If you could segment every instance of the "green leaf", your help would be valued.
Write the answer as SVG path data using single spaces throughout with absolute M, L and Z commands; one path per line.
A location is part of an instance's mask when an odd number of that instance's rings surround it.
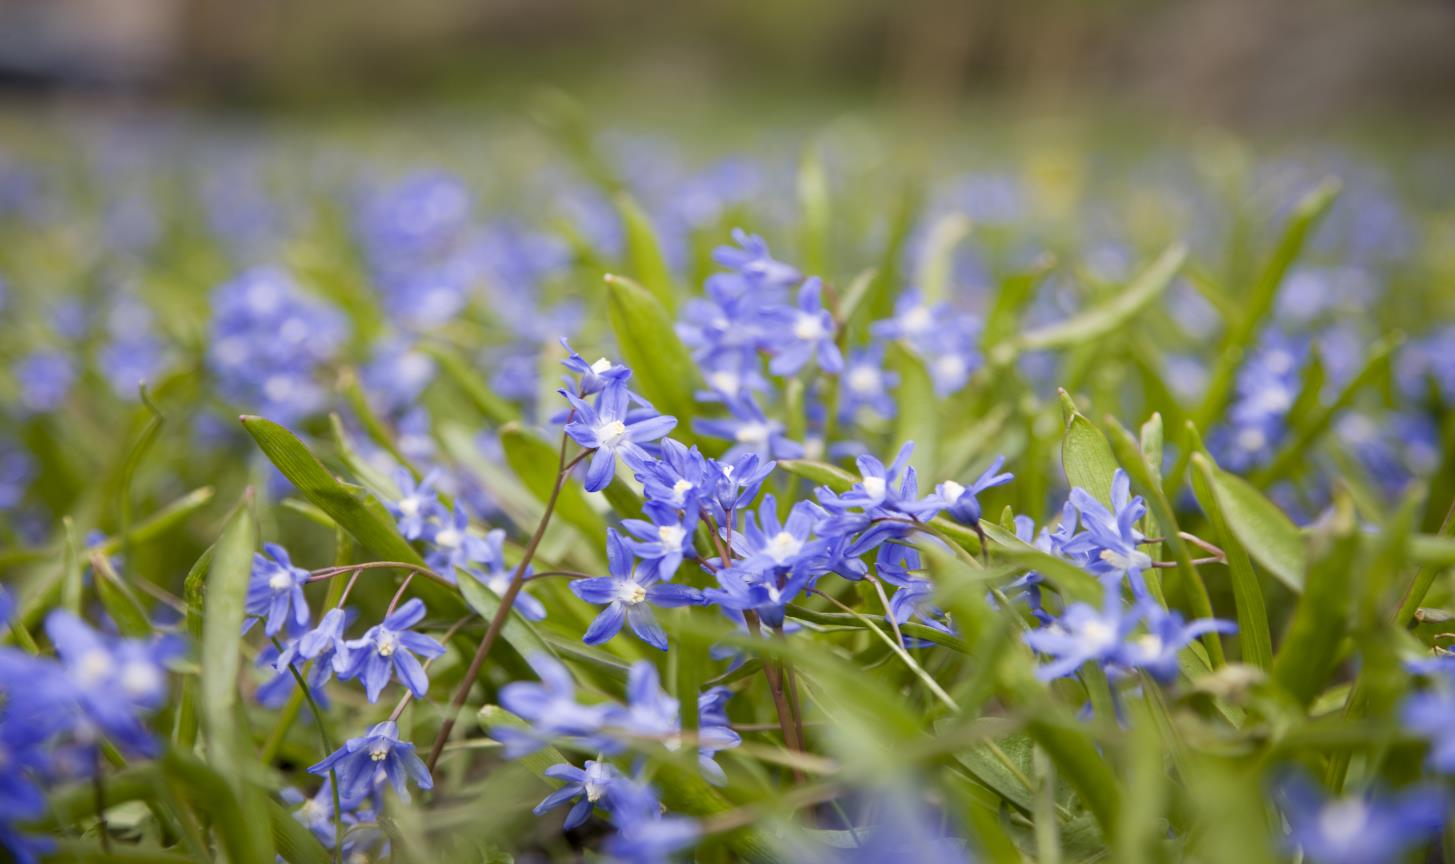
M 1295 525 L 1278 507 L 1268 500 L 1250 483 L 1207 462 L 1204 471 L 1205 479 L 1231 531 L 1254 558 L 1294 592 L 1303 591 L 1306 558 L 1304 544 Z
M 1064 321 L 1026 332 L 1013 342 L 1014 350 L 1010 356 L 1020 352 L 1061 348 L 1093 342 L 1105 338 L 1130 320 L 1165 291 L 1186 258 L 1187 248 L 1179 243 L 1167 249 L 1123 290 L 1108 300 Z
M 815 146 L 806 149 L 799 167 L 796 187 L 800 211 L 800 260 L 805 271 L 810 274 L 827 274 L 831 227 L 831 218 L 829 186 L 819 151 Z
M 608 275 L 606 279 L 608 298 L 608 317 L 623 359 L 633 370 L 632 385 L 661 412 L 675 416 L 682 422 L 694 415 L 695 366 L 690 354 L 677 336 L 671 315 L 658 299 L 634 281 L 618 276 Z M 686 436 L 690 431 L 682 427 L 677 434 Z
M 404 562 L 424 567 L 423 560 L 411 545 L 398 534 L 384 508 L 359 490 L 347 487 L 331 474 L 300 440 L 284 427 L 260 417 L 244 416 L 240 420 L 267 457 L 299 491 L 305 499 L 326 513 L 370 554 L 381 560 Z
M 440 342 L 420 342 L 419 349 L 433 358 L 438 364 L 445 377 L 459 389 L 482 416 L 495 423 L 503 423 L 519 418 L 519 412 L 513 405 L 491 391 L 474 369 L 452 349 Z
M 1113 476 L 1119 465 L 1105 436 L 1091 421 L 1078 412 L 1069 394 L 1061 389 L 1060 396 L 1065 424 L 1061 452 L 1063 468 L 1069 484 L 1074 488 L 1082 488 L 1107 507 L 1112 508 L 1111 492 Z
M 266 818 L 261 812 L 264 798 L 244 780 L 255 757 L 244 729 L 240 727 L 237 679 L 242 664 L 240 635 L 245 617 L 245 604 L 256 540 L 255 528 L 250 510 L 252 498 L 249 494 L 231 517 L 219 541 L 206 581 L 200 663 L 207 673 L 200 678 L 202 717 L 208 743 L 208 759 L 219 775 L 231 779 L 229 792 L 237 804 L 231 808 L 244 825 L 260 825 Z M 237 863 L 271 861 L 273 856 L 265 838 L 253 830 L 234 830 L 223 833 L 229 845 L 229 857 Z
M 900 269 L 905 245 L 920 208 L 922 192 L 918 184 L 908 180 L 902 185 L 886 236 L 886 243 L 863 301 L 854 305 L 849 321 L 851 331 L 856 334 L 867 331 L 869 322 L 886 318 L 892 314 L 895 300 L 900 289 Z
M 971 233 L 972 223 L 963 213 L 949 212 L 940 217 L 931 228 L 924 244 L 919 265 L 917 282 L 925 304 L 932 305 L 949 299 L 952 295 L 952 284 L 955 248 Z
M 1309 538 L 1311 568 L 1287 633 L 1274 659 L 1272 677 L 1306 707 L 1324 687 L 1338 660 L 1338 645 L 1346 630 L 1352 603 L 1352 576 L 1360 540 L 1351 501 L 1343 492 L 1336 492 L 1333 515 Z
M 136 595 L 114 571 L 107 557 L 94 551 L 91 557 L 93 581 L 102 604 L 123 635 L 131 637 L 143 637 L 152 634 L 153 628 L 144 606 Z
M 1011 274 L 1002 279 L 987 314 L 982 336 L 982 345 L 989 351 L 1014 337 L 1019 327 L 1018 323 L 1021 312 L 1035 297 L 1036 290 L 1048 273 L 1054 268 L 1055 259 L 1047 255 L 1034 262 L 1029 269 Z
M 628 269 L 630 277 L 638 284 L 648 290 L 666 312 L 670 314 L 675 312 L 677 300 L 670 268 L 663 253 L 655 230 L 649 218 L 639 205 L 627 193 L 620 193 L 615 198 L 615 204 L 624 226 Z
M 522 617 L 514 607 L 506 620 L 500 635 L 525 659 L 535 654 L 545 654 L 554 656 L 555 652 L 550 648 L 531 624 Z M 501 600 L 494 592 L 469 575 L 457 572 L 458 587 L 469 606 L 486 621 L 492 621 L 499 608 Z
M 916 444 L 915 463 L 921 473 L 928 477 L 937 476 L 937 446 L 939 442 L 939 399 L 935 393 L 932 379 L 923 360 L 901 344 L 893 344 L 887 362 L 899 375 L 899 384 L 895 392 L 898 408 L 896 419 L 896 443 L 901 446 L 911 441 Z
M 815 484 L 822 485 L 837 493 L 841 494 L 850 490 L 855 483 L 859 482 L 860 478 L 843 469 L 831 464 L 809 460 L 782 459 L 777 461 L 777 467 L 789 473 L 806 479 Z
M 1243 662 L 1268 670 L 1272 663 L 1272 643 L 1265 602 L 1256 572 L 1246 550 L 1232 531 L 1212 489 L 1212 473 L 1216 468 L 1205 455 L 1198 453 L 1193 456 L 1194 473 L 1192 480 L 1195 495 L 1211 523 L 1218 542 L 1227 558 L 1236 611 L 1239 638 Z
M 510 423 L 500 428 L 499 437 L 507 462 L 525 486 L 543 503 L 548 500 L 557 481 L 557 467 L 560 463 L 559 450 L 537 433 L 516 423 Z M 586 536 L 604 542 L 606 525 L 604 518 L 591 508 L 580 486 L 568 479 L 557 496 L 556 512 L 562 519 L 581 530 Z

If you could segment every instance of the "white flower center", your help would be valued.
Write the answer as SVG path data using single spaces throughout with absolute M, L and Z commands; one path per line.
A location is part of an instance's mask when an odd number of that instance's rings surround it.
M 114 674 L 114 662 L 110 654 L 103 650 L 97 649 L 88 652 L 82 657 L 77 665 L 77 677 L 82 687 L 89 687 L 101 685 Z
M 617 598 L 626 605 L 638 605 L 645 601 L 647 593 L 645 587 L 638 583 L 628 580 L 624 580 L 617 585 Z
M 1154 658 L 1160 656 L 1164 649 L 1164 642 L 1158 635 L 1149 633 L 1141 636 L 1136 641 L 1137 646 L 1145 658 Z
M 872 476 L 867 476 L 862 479 L 862 485 L 866 493 L 870 496 L 876 498 L 883 498 L 886 488 L 886 480 L 884 477 Z
M 1239 432 L 1236 439 L 1238 446 L 1245 451 L 1259 451 L 1266 445 L 1267 439 L 1262 430 L 1255 427 L 1250 427 Z
M 603 357 L 592 363 L 590 368 L 593 373 L 600 375 L 611 370 L 614 366 L 607 358 Z
M 871 366 L 860 365 L 853 368 L 847 376 L 847 382 L 850 389 L 857 393 L 865 394 L 877 392 L 881 385 L 881 377 L 879 371 Z
M 954 481 L 946 481 L 941 484 L 941 494 L 944 499 L 952 503 L 958 501 L 966 491 L 964 486 Z
M 793 326 L 793 334 L 797 339 L 807 341 L 816 341 L 824 338 L 828 334 L 820 316 L 812 313 L 800 313 L 797 317 Z
M 679 479 L 673 485 L 672 490 L 671 503 L 679 506 L 684 502 L 686 493 L 695 488 L 693 483 L 685 479 Z
M 302 816 L 305 823 L 311 823 L 319 821 L 325 817 L 325 813 L 322 804 L 312 799 L 306 799 L 299 809 L 299 815 Z
M 583 783 L 583 787 L 587 800 L 593 803 L 599 801 L 606 791 L 606 784 L 598 782 L 592 778 L 588 777 Z
M 778 564 L 782 564 L 801 550 L 803 542 L 787 531 L 781 531 L 770 539 L 764 550 L 768 556 Z
M 767 424 L 757 421 L 751 421 L 740 426 L 734 435 L 737 442 L 756 447 L 761 447 L 767 444 L 771 434 L 771 430 Z
M 1135 550 L 1129 554 L 1123 554 L 1111 549 L 1104 549 L 1100 554 L 1100 558 L 1119 570 L 1124 571 L 1135 569 L 1140 571 L 1150 568 L 1152 563 L 1150 556 L 1139 550 Z
M 1114 629 L 1100 620 L 1092 620 L 1082 628 L 1081 635 L 1089 647 L 1095 651 L 1101 651 L 1111 647 L 1116 644 L 1116 634 Z
M 1356 798 L 1348 798 L 1333 802 L 1325 806 L 1319 816 L 1319 827 L 1326 839 L 1336 846 L 1346 845 L 1361 833 L 1366 827 L 1368 816 L 1368 809 L 1364 802 Z
M 626 437 L 627 429 L 625 423 L 620 420 L 612 420 L 597 427 L 596 432 L 598 440 L 602 446 L 610 448 L 619 444 Z
M 678 524 L 658 526 L 658 532 L 659 538 L 664 546 L 673 549 L 679 549 L 686 534 L 685 529 Z
M 902 317 L 901 322 L 902 329 L 908 334 L 917 334 L 929 329 L 933 321 L 931 313 L 926 307 L 919 305 L 911 309 Z
M 731 371 L 722 370 L 711 373 L 707 378 L 713 388 L 728 394 L 736 394 L 740 387 L 741 380 L 739 375 Z
M 133 661 L 124 666 L 119 680 L 123 690 L 131 698 L 138 699 L 154 695 L 162 689 L 163 681 L 161 671 L 151 663 Z
M 279 570 L 272 575 L 268 581 L 269 588 L 274 592 L 279 593 L 289 590 L 293 587 L 293 579 L 291 574 L 283 570 Z
M 964 374 L 966 367 L 964 359 L 957 354 L 948 354 L 940 357 L 935 361 L 935 369 L 942 378 L 956 378 Z
M 391 743 L 386 740 L 381 740 L 371 745 L 369 753 L 371 760 L 375 762 L 383 762 L 388 756 L 392 747 Z
M 415 496 L 410 496 L 399 500 L 397 507 L 404 516 L 414 516 L 419 512 L 421 505 L 420 500 Z
M 460 532 L 453 528 L 446 528 L 437 533 L 435 539 L 435 543 L 442 548 L 448 549 L 452 549 L 456 547 L 460 544 L 462 538 Z
M 377 645 L 377 653 L 383 657 L 389 657 L 393 655 L 398 648 L 398 640 L 397 635 L 391 632 L 384 632 L 379 638 Z

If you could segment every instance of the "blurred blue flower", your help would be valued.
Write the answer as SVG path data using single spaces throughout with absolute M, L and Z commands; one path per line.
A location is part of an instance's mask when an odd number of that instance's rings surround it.
M 866 348 L 851 351 L 845 363 L 839 393 L 839 416 L 845 423 L 853 420 L 862 409 L 867 409 L 884 418 L 892 418 L 896 412 L 896 403 L 892 393 L 899 383 L 899 374 L 884 369 L 884 357 L 885 349 L 883 343 L 876 341 Z
M 609 744 L 609 739 L 602 738 L 599 733 L 609 716 L 611 705 L 580 705 L 576 699 L 574 682 L 567 668 L 548 654 L 536 654 L 527 659 L 540 678 L 540 683 L 524 681 L 513 682 L 502 687 L 499 694 L 500 705 L 527 722 L 523 728 L 498 724 L 490 730 L 491 737 L 503 743 L 506 758 L 513 759 L 535 751 L 558 738 L 578 739 L 584 746 L 605 749 Z
M 1289 827 L 1288 844 L 1319 864 L 1380 864 L 1399 859 L 1405 852 L 1426 842 L 1438 832 L 1447 817 L 1447 798 L 1439 789 L 1417 788 L 1390 794 L 1355 794 L 1335 799 L 1326 798 L 1324 793 L 1301 775 L 1293 775 L 1281 784 L 1278 792 Z
M 422 790 L 432 789 L 432 779 L 425 764 L 415 753 L 413 744 L 399 740 L 397 725 L 391 720 L 374 725 L 364 736 L 351 739 L 344 745 L 308 770 L 315 775 L 326 776 L 332 769 L 337 779 L 341 802 L 347 807 L 369 795 L 376 783 L 376 776 L 381 774 L 388 780 L 402 800 L 410 800 L 406 780 L 412 780 Z
M 271 637 L 280 632 L 289 621 L 298 626 L 306 626 L 310 620 L 310 612 L 303 589 L 309 578 L 309 571 L 293 565 L 287 551 L 277 544 L 267 543 L 263 545 L 267 555 L 255 552 L 245 603 L 245 609 L 249 617 L 244 624 L 244 634 L 260 619 L 265 620 L 264 633 Z
M 842 371 L 843 359 L 835 340 L 836 326 L 830 313 L 823 308 L 821 297 L 822 285 L 816 276 L 805 281 L 799 290 L 796 306 L 770 308 L 763 313 L 767 323 L 772 327 L 770 341 L 774 355 L 769 368 L 774 374 L 782 376 L 795 374 L 811 360 L 816 359 L 821 372 L 835 375 Z
M 60 351 L 44 350 L 31 353 L 18 360 L 13 367 L 13 372 L 20 389 L 19 398 L 21 409 L 31 413 L 44 413 L 56 410 L 65 400 L 75 380 L 76 372 L 74 362 L 70 356 Z
M 506 566 L 504 555 L 504 545 L 505 533 L 503 529 L 493 529 L 484 536 L 484 556 L 481 562 L 485 568 L 467 568 L 466 572 L 499 597 L 504 597 L 514 576 L 514 569 Z M 513 608 L 528 620 L 535 621 L 544 619 L 547 613 L 543 604 L 525 591 L 523 586 L 516 596 Z M 531 576 L 532 568 L 528 565 L 520 577 L 528 580 Z
M 693 418 L 693 429 L 699 434 L 734 442 L 721 458 L 722 462 L 733 462 L 747 455 L 755 455 L 761 460 L 802 458 L 804 451 L 802 445 L 787 438 L 783 424 L 775 419 L 769 419 L 751 395 L 724 402 L 731 414 L 731 418 Z
M 337 673 L 341 681 L 362 678 L 369 702 L 376 702 L 383 689 L 394 676 L 417 698 L 422 698 L 428 690 L 428 679 L 416 655 L 429 659 L 443 655 L 446 649 L 438 641 L 411 629 L 426 617 L 424 602 L 418 598 L 411 598 L 387 616 L 381 623 L 370 628 L 361 638 L 347 642 L 346 666 Z
M 446 513 L 434 488 L 440 477 L 439 470 L 432 470 L 417 483 L 409 470 L 401 466 L 395 469 L 393 479 L 399 490 L 399 497 L 393 501 L 386 502 L 387 508 L 397 521 L 397 526 L 402 536 L 411 541 L 423 537 L 432 520 L 443 519 Z

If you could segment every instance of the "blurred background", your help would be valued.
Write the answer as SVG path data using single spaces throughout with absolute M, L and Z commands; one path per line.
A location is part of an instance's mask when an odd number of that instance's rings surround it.
M 868 103 L 930 111 L 962 99 L 1011 101 L 1020 109 L 1054 112 L 1106 109 L 1162 111 L 1215 123 L 1263 127 L 1349 125 L 1397 115 L 1419 123 L 1447 124 L 1455 114 L 1455 6 L 1448 0 L 1138 0 L 999 2 L 988 0 L 799 0 L 777 3 L 706 0 L 690 3 L 607 0 L 309 0 L 0 0 L 0 90 L 8 99 L 117 98 L 277 110 L 381 105 L 430 97 L 468 101 L 507 99 L 525 84 L 548 83 L 640 113 L 708 100 L 749 99 L 760 111 L 783 105 L 802 111 Z

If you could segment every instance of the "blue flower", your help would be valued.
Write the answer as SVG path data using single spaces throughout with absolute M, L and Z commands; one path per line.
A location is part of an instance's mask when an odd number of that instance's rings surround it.
M 697 737 L 699 745 L 699 765 L 707 780 L 714 785 L 725 785 L 727 781 L 726 775 L 715 759 L 715 753 L 736 747 L 741 743 L 741 736 L 732 729 L 726 710 L 726 703 L 733 692 L 724 686 L 716 686 L 702 692 L 698 699 L 698 724 Z
M 384 721 L 372 727 L 364 736 L 351 739 L 342 747 L 308 769 L 310 773 L 325 777 L 332 768 L 337 779 L 341 802 L 348 806 L 361 800 L 371 792 L 380 773 L 389 781 L 402 800 L 410 800 L 406 781 L 411 778 L 421 790 L 432 789 L 432 779 L 423 761 L 416 755 L 413 744 L 399 740 L 397 725 L 392 721 Z
M 57 351 L 39 351 L 25 356 L 15 363 L 13 371 L 20 389 L 19 400 L 21 407 L 32 413 L 44 413 L 56 410 L 64 402 L 76 377 L 74 362 L 67 354 Z
M 1236 626 L 1230 622 L 1216 619 L 1200 619 L 1185 623 L 1179 612 L 1166 610 L 1154 602 L 1143 601 L 1141 616 L 1147 632 L 1129 640 L 1122 653 L 1121 662 L 1130 667 L 1143 670 L 1157 680 L 1166 683 L 1174 681 L 1179 671 L 1178 652 L 1204 634 L 1212 632 L 1229 633 L 1236 631 Z
M 638 539 L 630 544 L 632 551 L 642 560 L 644 568 L 658 579 L 669 580 L 673 578 L 683 559 L 694 555 L 693 536 L 697 522 L 696 507 L 679 512 L 673 506 L 649 500 L 644 506 L 644 513 L 652 520 L 624 519 L 622 525 Z
M 242 629 L 245 634 L 259 618 L 265 619 L 264 632 L 270 637 L 276 635 L 289 622 L 300 627 L 306 626 L 310 620 L 310 612 L 303 589 L 309 578 L 309 571 L 294 566 L 286 550 L 277 544 L 268 543 L 263 545 L 267 555 L 255 553 L 244 609 L 250 617 Z
M 23 499 L 35 472 L 32 460 L 23 450 L 6 448 L 0 455 L 0 512 L 15 509 Z
M 297 671 L 304 678 L 310 693 L 321 708 L 326 710 L 330 703 L 324 686 L 332 675 L 332 665 L 328 663 L 315 664 L 309 671 L 304 669 L 305 660 L 299 656 L 298 647 L 301 637 L 291 639 L 285 643 L 281 651 L 271 643 L 264 645 L 255 660 L 255 667 L 271 669 L 273 676 L 257 688 L 255 698 L 259 705 L 275 710 L 283 707 L 295 691 L 298 683 L 292 671 Z
M 764 480 L 776 468 L 776 462 L 763 460 L 754 454 L 747 454 L 735 460 L 708 460 L 708 491 L 702 503 L 710 516 L 721 526 L 734 524 L 737 509 L 755 498 Z
M 513 759 L 535 751 L 556 738 L 582 739 L 585 745 L 603 749 L 609 742 L 598 735 L 609 714 L 610 706 L 584 706 L 576 701 L 574 683 L 568 670 L 558 661 L 546 654 L 536 654 L 527 659 L 540 678 L 540 683 L 525 681 L 511 682 L 500 689 L 499 704 L 527 722 L 527 727 L 497 726 L 490 731 L 491 737 L 504 743 L 505 757 Z
M 395 518 L 401 535 L 410 540 L 418 539 L 424 535 L 431 520 L 445 518 L 445 512 L 434 489 L 439 477 L 439 470 L 432 470 L 416 484 L 412 473 L 401 465 L 394 471 L 394 481 L 400 492 L 398 500 L 386 503 L 388 510 Z
M 1405 852 L 1427 841 L 1437 833 L 1445 821 L 1447 800 L 1439 789 L 1417 788 L 1398 793 L 1353 795 L 1332 800 L 1301 775 L 1295 775 L 1280 785 L 1279 794 L 1290 829 L 1287 845 L 1300 850 L 1315 864 L 1379 864 L 1400 859 Z
M 589 364 L 575 351 L 570 346 L 565 337 L 560 340 L 561 345 L 568 351 L 568 356 L 561 364 L 581 377 L 573 388 L 568 378 L 567 384 L 577 395 L 583 397 L 593 395 L 616 383 L 625 382 L 632 374 L 630 368 L 620 364 L 614 364 L 604 356 L 593 363 Z
M 1062 553 L 1081 560 L 1086 568 L 1106 580 L 1118 581 L 1125 576 L 1139 597 L 1146 597 L 1146 588 L 1140 574 L 1152 566 L 1152 559 L 1138 547 L 1147 539 L 1135 526 L 1145 515 L 1146 510 L 1143 498 L 1130 496 L 1130 481 L 1124 471 L 1118 468 L 1112 479 L 1112 511 L 1083 489 L 1073 487 L 1069 498 L 1079 511 L 1081 524 L 1085 530 L 1062 545 Z
M 1433 660 L 1411 665 L 1416 672 L 1432 675 L 1435 684 L 1430 689 L 1412 694 L 1406 698 L 1401 710 L 1401 720 L 1409 731 L 1427 740 L 1430 745 L 1428 764 L 1435 770 L 1445 774 L 1455 774 L 1455 716 L 1455 656 L 1445 655 Z
M 428 690 L 428 680 L 416 654 L 432 660 L 445 652 L 444 646 L 434 639 L 411 630 L 426 616 L 425 604 L 418 598 L 412 598 L 386 617 L 383 622 L 370 628 L 361 638 L 347 642 L 347 667 L 337 675 L 342 681 L 362 677 L 368 700 L 374 702 L 393 676 L 397 676 L 416 698 L 423 697 Z
M 612 726 L 637 736 L 659 739 L 665 744 L 673 740 L 680 731 L 679 701 L 662 690 L 657 667 L 648 661 L 638 661 L 629 668 L 627 687 L 627 704 L 613 712 L 610 722 Z
M 181 645 L 175 640 L 106 639 L 68 611 L 56 610 L 47 617 L 45 628 L 63 665 L 73 698 L 87 719 L 107 737 L 127 749 L 149 755 L 155 750 L 154 741 L 141 719 L 163 706 L 168 690 L 166 663 L 181 652 Z
M 1121 659 L 1124 643 L 1138 622 L 1139 614 L 1137 610 L 1130 612 L 1124 609 L 1117 591 L 1109 588 L 1101 611 L 1083 603 L 1071 603 L 1061 617 L 1040 628 L 1026 633 L 1024 638 L 1033 650 L 1051 657 L 1053 661 L 1037 669 L 1037 677 L 1048 680 L 1073 674 L 1085 663 L 1114 664 Z
M 897 373 L 884 369 L 884 343 L 876 342 L 867 348 L 851 351 L 844 365 L 839 392 L 839 417 L 846 422 L 852 421 L 861 409 L 867 409 L 884 418 L 894 417 L 896 410 L 896 403 L 891 391 L 898 385 L 899 377 Z
M 774 335 L 770 341 L 774 355 L 769 367 L 773 374 L 782 376 L 796 373 L 815 357 L 821 370 L 829 374 L 837 374 L 843 370 L 843 358 L 834 340 L 836 328 L 832 315 L 821 306 L 821 282 L 816 276 L 804 281 L 799 291 L 796 307 L 779 307 L 768 310 L 765 315 Z
M 921 567 L 920 553 L 913 548 L 899 543 L 891 543 L 880 547 L 875 572 L 885 581 L 897 587 L 891 598 L 887 615 L 900 625 L 918 617 L 926 626 L 953 635 L 953 630 L 945 621 L 945 613 L 933 602 L 934 584 L 928 579 L 911 575 Z M 903 641 L 912 647 L 925 647 L 934 643 L 906 636 Z
M 822 553 L 825 543 L 812 537 L 815 524 L 818 520 L 818 512 L 810 502 L 798 502 L 790 509 L 788 519 L 780 523 L 777 513 L 777 502 L 773 495 L 765 495 L 756 514 L 750 512 L 746 515 L 742 529 L 731 536 L 731 548 L 742 560 L 741 567 L 751 571 L 773 571 L 779 573 L 798 567 L 807 566 Z
M 324 782 L 316 794 L 311 797 L 306 797 L 294 787 L 288 787 L 281 790 L 280 795 L 284 802 L 296 808 L 293 812 L 294 819 L 304 826 L 327 848 L 333 848 L 337 840 L 333 816 L 333 788 L 326 776 Z
M 738 399 L 726 400 L 725 404 L 732 416 L 728 418 L 707 419 L 701 418 L 693 419 L 693 429 L 702 435 L 729 440 L 735 442 L 722 457 L 722 461 L 731 463 L 747 455 L 756 455 L 761 460 L 802 458 L 804 451 L 802 445 L 786 437 L 783 424 L 776 420 L 770 420 L 750 395 Z
M 565 819 L 563 826 L 567 831 L 578 827 L 588 819 L 596 806 L 600 805 L 609 812 L 613 810 L 615 803 L 630 794 L 624 787 L 632 782 L 607 762 L 587 760 L 583 769 L 566 763 L 553 764 L 544 771 L 545 776 L 564 781 L 563 785 L 551 793 L 532 809 L 532 813 L 539 815 L 569 802 L 575 802 Z
M 647 411 L 628 414 L 630 395 L 624 382 L 617 381 L 602 389 L 593 406 L 569 391 L 559 391 L 572 403 L 575 417 L 565 427 L 566 433 L 581 446 L 596 450 L 587 469 L 584 485 L 587 491 L 599 491 L 609 485 L 614 473 L 615 460 L 618 453 L 634 461 L 646 460 L 647 454 L 640 445 L 663 437 L 677 424 L 676 418 Z
M 675 509 L 689 509 L 689 503 L 714 492 L 715 473 L 710 471 L 708 461 L 695 446 L 690 448 L 670 438 L 663 438 L 660 443 L 660 458 L 639 460 L 632 456 L 628 461 L 636 479 L 643 484 L 643 494 L 647 500 L 665 504 Z
M 977 495 L 987 489 L 1006 484 L 1014 478 L 1010 473 L 998 473 L 1004 462 L 1004 457 L 997 457 L 988 469 L 983 473 L 968 487 L 954 481 L 944 481 L 936 486 L 936 493 L 926 501 L 933 499 L 940 509 L 947 511 L 956 519 L 967 524 L 977 524 L 982 517 L 982 510 Z
M 671 861 L 674 854 L 693 844 L 700 834 L 700 826 L 696 821 L 686 817 L 661 815 L 644 808 L 636 808 L 641 817 L 628 821 L 620 819 L 618 831 L 606 840 L 605 850 L 611 859 L 632 864 L 664 864 Z
M 775 260 L 771 255 L 765 242 L 759 236 L 750 234 L 739 228 L 732 231 L 732 237 L 738 248 L 727 246 L 718 247 L 713 253 L 714 261 L 737 272 L 741 277 L 753 285 L 772 288 L 786 288 L 798 283 L 803 278 L 798 270 L 790 265 Z
M 465 571 L 499 597 L 503 597 L 514 576 L 513 568 L 507 568 L 504 556 L 504 545 L 505 533 L 503 529 L 492 529 L 484 538 L 485 553 L 481 562 L 486 569 L 470 568 Z M 537 621 L 546 618 L 546 610 L 543 604 L 522 589 L 517 593 L 514 607 L 526 620 Z M 522 575 L 522 579 L 529 579 L 532 568 L 528 565 Z
M 309 678 L 310 688 L 320 689 L 332 674 L 345 672 L 350 664 L 349 650 L 343 635 L 352 618 L 352 613 L 341 608 L 334 608 L 325 613 L 316 627 L 287 644 L 275 661 L 277 671 L 284 672 L 299 660 L 315 661 Z
M 450 581 L 454 581 L 456 568 L 467 569 L 471 563 L 485 561 L 490 553 L 485 540 L 470 531 L 468 518 L 457 501 L 452 516 L 443 516 L 438 524 L 431 527 L 425 536 L 428 543 L 433 547 L 426 557 L 426 562 L 430 568 Z
M 588 628 L 583 638 L 586 644 L 597 645 L 609 640 L 617 634 L 625 620 L 642 640 L 663 651 L 668 650 L 666 635 L 650 609 L 651 605 L 669 608 L 699 604 L 703 598 L 701 592 L 688 586 L 659 582 L 655 567 L 636 567 L 634 557 L 626 543 L 614 529 L 607 529 L 607 552 L 609 576 L 575 580 L 570 583 L 571 590 L 579 597 L 591 603 L 606 606 Z
M 786 606 L 813 583 L 815 571 L 810 562 L 785 571 L 780 568 L 761 570 L 739 565 L 722 567 L 715 574 L 720 587 L 706 589 L 703 594 L 708 601 L 732 612 L 756 611 L 764 624 L 776 629 L 783 629 Z

